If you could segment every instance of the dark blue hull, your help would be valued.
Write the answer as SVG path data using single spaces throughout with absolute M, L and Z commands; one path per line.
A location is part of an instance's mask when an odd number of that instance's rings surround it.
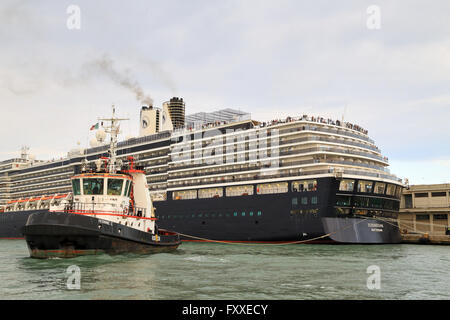
M 368 214 L 358 215 L 353 198 L 359 198 L 363 195 L 353 192 L 347 193 L 352 202 L 344 207 L 338 206 L 339 182 L 333 178 L 317 178 L 318 184 L 317 191 L 299 192 L 293 192 L 289 182 L 289 192 L 283 193 L 258 195 L 255 191 L 253 195 L 204 199 L 180 200 L 173 200 L 172 193 L 168 192 L 168 200 L 154 203 L 159 226 L 166 229 L 175 230 L 181 235 L 183 240 L 245 241 L 303 241 L 351 243 L 400 243 L 401 239 L 399 230 L 395 222 L 386 223 L 378 218 L 397 219 L 398 207 L 392 210 L 392 202 L 399 202 L 394 197 L 382 196 L 389 210 L 385 208 L 365 208 Z
M 21 229 L 25 225 L 30 214 L 43 211 L 49 211 L 47 210 L 34 210 L 30 211 L 5 212 L 0 213 L 0 239 L 17 239 L 24 238 Z

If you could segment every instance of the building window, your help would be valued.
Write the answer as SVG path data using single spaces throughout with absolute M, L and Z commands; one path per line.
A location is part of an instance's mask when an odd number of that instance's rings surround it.
M 298 205 L 298 200 L 295 196 L 295 198 L 292 198 L 292 205 L 295 206 L 293 205 Z
M 423 198 L 428 197 L 428 193 L 416 193 L 414 194 L 415 198 Z
M 416 220 L 429 220 L 429 218 L 430 218 L 428 214 L 417 214 L 416 216 Z
M 311 204 L 317 204 L 318 202 L 318 198 L 315 196 L 314 195 L 311 199 Z
M 355 180 L 344 179 L 340 181 L 339 190 L 342 191 L 353 192 L 354 190 Z
M 258 216 L 261 216 L 262 214 L 261 210 L 260 212 L 259 210 L 257 213 Z
M 412 208 L 412 195 L 410 194 L 405 194 L 404 196 L 405 204 L 405 208 L 408 209 Z
M 448 220 L 448 215 L 446 214 L 434 214 L 433 217 L 434 220 Z
M 301 204 L 303 205 L 307 205 L 308 203 L 308 198 L 306 197 L 302 197 L 301 200 Z
M 431 196 L 434 197 L 446 197 L 446 192 L 432 192 Z

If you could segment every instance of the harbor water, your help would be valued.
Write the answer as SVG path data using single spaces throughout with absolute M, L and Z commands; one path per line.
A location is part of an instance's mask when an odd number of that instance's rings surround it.
M 253 244 L 228 244 L 184 242 L 175 253 L 164 253 L 149 255 L 86 256 L 69 259 L 56 259 L 44 260 L 30 259 L 25 240 L 0 240 L 0 299 L 139 299 L 162 300 L 202 300 L 206 299 L 223 300 L 252 300 L 269 299 L 273 300 L 348 299 L 420 299 L 450 299 L 450 281 L 448 275 L 450 264 L 449 246 L 400 244 L 396 245 L 275 245 Z

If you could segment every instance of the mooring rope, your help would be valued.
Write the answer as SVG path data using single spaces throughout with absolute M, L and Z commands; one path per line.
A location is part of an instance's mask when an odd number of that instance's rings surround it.
M 330 236 L 336 233 L 357 225 L 362 222 L 372 218 L 360 218 L 360 221 L 356 222 L 355 224 L 351 224 L 344 227 L 333 232 L 328 233 L 321 236 L 305 240 L 293 241 L 284 242 L 276 243 L 249 243 L 229 241 L 217 240 L 209 239 L 181 233 L 178 232 L 179 235 L 190 238 L 207 242 L 222 243 L 222 244 L 245 245 L 268 245 L 273 246 L 297 244 L 307 243 L 313 241 L 319 240 Z

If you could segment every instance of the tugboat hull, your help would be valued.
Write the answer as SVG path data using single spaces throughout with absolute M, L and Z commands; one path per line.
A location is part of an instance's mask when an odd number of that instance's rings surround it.
M 30 215 L 27 222 L 22 231 L 24 235 L 32 258 L 68 258 L 83 255 L 93 255 L 105 253 L 109 254 L 132 253 L 144 254 L 173 251 L 182 243 L 177 233 L 160 230 L 156 235 L 113 222 L 93 217 L 69 213 L 41 212 Z

